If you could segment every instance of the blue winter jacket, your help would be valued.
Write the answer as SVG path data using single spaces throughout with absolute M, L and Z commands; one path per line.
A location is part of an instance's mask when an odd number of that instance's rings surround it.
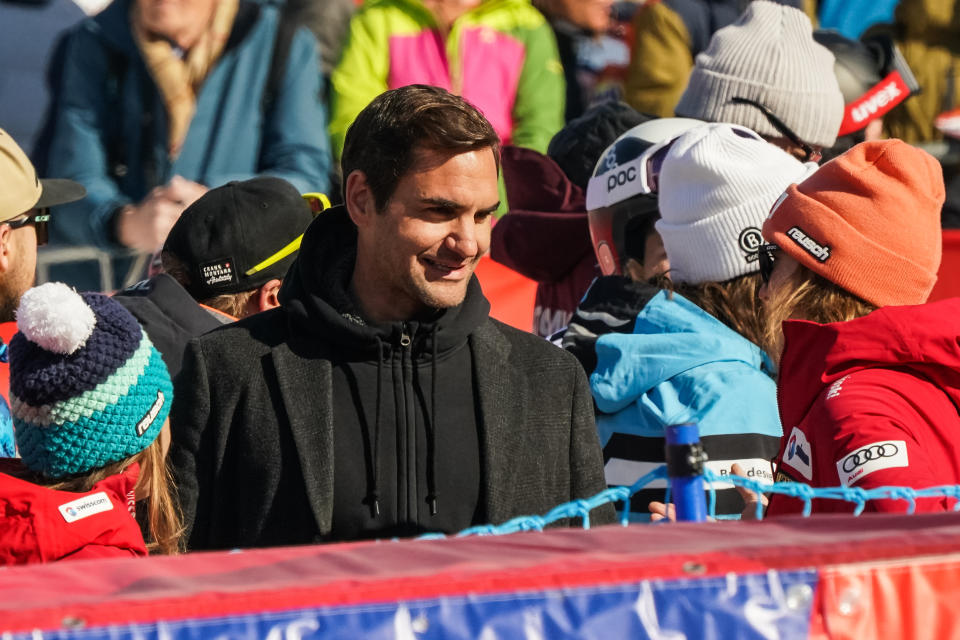
M 660 292 L 637 314 L 632 333 L 612 333 L 598 337 L 596 345 L 598 364 L 590 379 L 591 388 L 599 411 L 598 422 L 602 444 L 616 431 L 663 438 L 665 425 L 696 422 L 702 436 L 736 433 L 757 433 L 782 436 L 776 400 L 776 389 L 770 360 L 762 350 L 686 299 L 676 294 L 669 300 L 666 292 Z
M 262 105 L 279 16 L 277 9 L 242 0 L 228 43 L 199 90 L 195 113 L 179 156 L 171 161 L 167 152 L 167 118 L 161 97 L 144 64 L 129 27 L 130 0 L 116 0 L 100 14 L 81 23 L 71 35 L 61 79 L 60 102 L 51 146 L 48 174 L 73 179 L 85 185 L 88 198 L 59 208 L 51 232 L 56 242 L 114 247 L 112 215 L 119 207 L 142 200 L 152 188 L 178 175 L 211 187 L 265 173 L 289 180 L 301 191 L 327 191 L 331 162 L 315 37 L 305 28 L 299 28 L 293 36 L 283 75 L 274 100 Z
M 590 384 L 597 411 L 597 425 L 604 452 L 606 480 L 609 486 L 629 485 L 648 472 L 664 464 L 665 427 L 674 424 L 697 422 L 702 442 L 709 458 L 708 467 L 717 474 L 726 474 L 734 462 L 739 462 L 751 477 L 773 481 L 770 462 L 778 453 L 781 433 L 772 363 L 761 349 L 682 296 L 618 278 L 601 278 L 594 284 L 574 316 L 563 342 L 590 370 Z M 717 512 L 722 515 L 739 514 L 743 502 L 729 483 L 717 483 Z M 633 498 L 631 511 L 645 514 L 649 500 L 662 500 L 665 482 L 659 480 Z M 581 349 L 593 342 L 594 363 L 590 354 L 577 353 Z

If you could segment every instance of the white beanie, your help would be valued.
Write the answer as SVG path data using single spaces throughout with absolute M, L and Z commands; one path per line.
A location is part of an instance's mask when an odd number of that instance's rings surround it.
M 675 109 L 676 115 L 714 122 L 724 122 L 746 126 L 765 136 L 782 137 L 757 107 L 747 104 L 734 104 L 730 99 L 740 97 L 761 103 L 780 119 L 803 141 L 810 145 L 828 148 L 834 145 L 844 114 L 844 100 L 834 70 L 835 59 L 832 53 L 813 39 L 811 22 L 802 10 L 764 0 L 754 0 L 735 23 L 717 31 L 713 36 L 706 51 L 698 55 L 686 89 Z
M 727 124 L 704 124 L 689 131 L 675 140 L 663 161 L 659 177 L 659 207 L 661 219 L 656 222 L 656 229 L 661 235 L 671 268 L 670 277 L 675 283 L 721 282 L 759 270 L 757 249 L 763 243 L 761 228 L 772 206 L 790 184 L 800 182 L 816 170 L 816 163 L 803 163 L 746 128 Z

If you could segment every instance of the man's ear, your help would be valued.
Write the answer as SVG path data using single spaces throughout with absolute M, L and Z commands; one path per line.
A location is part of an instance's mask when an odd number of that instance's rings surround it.
M 11 269 L 13 257 L 11 253 L 12 229 L 9 225 L 0 223 L 0 273 L 8 272 Z
M 257 292 L 254 297 L 257 307 L 254 313 L 268 310 L 280 306 L 278 295 L 282 282 L 281 280 L 275 278 L 262 285 Z
M 354 170 L 346 177 L 346 186 L 344 190 L 346 208 L 351 219 L 358 227 L 364 226 L 376 213 L 375 199 L 366 176 L 361 170 Z

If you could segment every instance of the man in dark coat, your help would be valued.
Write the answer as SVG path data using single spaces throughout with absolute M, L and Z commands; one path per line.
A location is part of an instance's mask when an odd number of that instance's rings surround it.
M 577 361 L 551 344 L 488 318 L 489 306 L 472 271 L 489 246 L 491 217 L 498 206 L 499 141 L 490 124 L 471 105 L 441 89 L 415 84 L 382 94 L 361 113 L 347 135 L 342 163 L 345 206 L 322 213 L 305 232 L 299 255 L 281 287 L 279 307 L 203 336 L 190 344 L 176 390 L 171 454 L 192 549 L 244 547 L 406 536 L 427 532 L 454 533 L 468 526 L 545 512 L 564 501 L 588 497 L 604 489 L 602 462 L 587 382 Z M 593 524 L 613 521 L 613 510 L 608 504 L 592 513 Z

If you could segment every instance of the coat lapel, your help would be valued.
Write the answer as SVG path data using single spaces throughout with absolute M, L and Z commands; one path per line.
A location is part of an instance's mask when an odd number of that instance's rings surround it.
M 297 353 L 284 343 L 272 349 L 272 357 L 278 380 L 278 384 L 287 414 L 305 482 L 307 494 L 320 534 L 325 536 L 332 527 L 334 463 L 332 396 L 332 370 L 330 361 L 324 358 L 309 358 Z
M 510 486 L 510 479 L 513 473 L 503 455 L 499 455 L 505 442 L 509 442 L 507 409 L 510 405 L 509 398 L 511 385 L 510 372 L 504 368 L 510 353 L 510 344 L 497 330 L 492 322 L 486 321 L 471 335 L 471 343 L 474 371 L 480 408 L 480 425 L 482 449 L 481 462 L 483 466 L 482 493 L 488 521 L 498 521 L 507 508 L 505 496 L 497 488 Z

